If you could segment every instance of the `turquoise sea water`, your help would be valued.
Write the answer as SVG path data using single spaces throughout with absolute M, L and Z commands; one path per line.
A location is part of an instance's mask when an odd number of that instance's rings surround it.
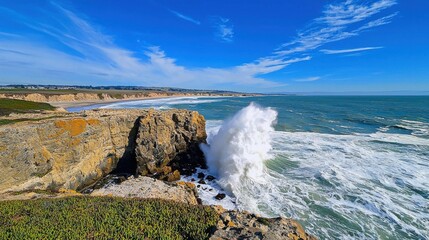
M 231 117 L 238 111 L 253 102 L 263 107 L 270 107 L 278 112 L 277 121 L 271 134 L 271 158 L 262 159 L 265 167 L 262 181 L 248 181 L 244 178 L 239 184 L 240 191 L 236 192 L 237 204 L 239 208 L 257 212 L 267 216 L 283 216 L 298 219 L 308 231 L 323 239 L 429 239 L 429 97 L 351 96 L 265 96 L 260 97 L 202 98 L 177 98 L 115 103 L 102 107 L 111 108 L 144 108 L 153 107 L 158 109 L 183 108 L 199 111 L 207 120 L 207 129 L 210 135 L 215 135 L 223 120 Z M 252 161 L 261 161 L 258 156 L 249 156 Z

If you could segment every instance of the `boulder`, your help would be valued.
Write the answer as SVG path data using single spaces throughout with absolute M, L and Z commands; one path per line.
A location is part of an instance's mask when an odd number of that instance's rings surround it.
M 135 151 L 138 170 L 141 175 L 147 175 L 154 176 L 160 179 L 165 179 L 167 175 L 176 170 L 179 171 L 189 166 L 196 167 L 204 165 L 204 158 L 199 146 L 200 143 L 205 143 L 206 139 L 205 124 L 205 118 L 196 111 L 178 110 L 161 111 L 149 110 L 144 115 L 139 118 L 139 127 L 137 132 L 136 145 Z
M 295 220 L 283 218 L 265 218 L 246 212 L 242 212 L 234 210 L 232 211 L 227 211 L 222 208 L 217 207 L 215 208 L 220 215 L 220 219 L 217 224 L 217 226 L 212 229 L 210 240 L 237 239 L 256 239 L 279 240 L 316 240 L 315 237 L 306 233 L 303 227 Z
M 225 194 L 221 193 L 220 193 L 216 195 L 215 198 L 217 200 L 221 200 L 225 198 L 227 196 Z

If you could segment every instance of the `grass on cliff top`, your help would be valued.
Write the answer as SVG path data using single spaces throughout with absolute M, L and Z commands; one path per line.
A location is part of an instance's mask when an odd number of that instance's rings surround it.
M 55 107 L 54 107 L 47 103 L 34 102 L 30 101 L 19 100 L 3 98 L 0 98 L 0 116 L 2 116 L 7 115 L 11 113 L 29 113 L 42 110 L 55 110 Z
M 70 197 L 66 198 L 27 200 L 0 201 L 0 239 L 209 239 L 208 229 L 216 224 L 219 217 L 212 208 L 205 206 L 196 206 L 155 199 L 130 199 L 106 197 Z

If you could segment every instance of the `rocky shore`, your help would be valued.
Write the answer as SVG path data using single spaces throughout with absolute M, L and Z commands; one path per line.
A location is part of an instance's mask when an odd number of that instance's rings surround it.
M 112 196 L 128 198 L 148 198 L 163 199 L 195 205 L 199 204 L 197 187 L 192 183 L 180 181 L 181 175 L 192 175 L 196 168 L 205 168 L 205 160 L 198 146 L 206 141 L 205 118 L 197 112 L 185 110 L 156 111 L 152 110 L 94 110 L 77 113 L 57 112 L 30 114 L 13 114 L 5 118 L 37 119 L 8 124 L 0 126 L 0 199 L 29 199 L 47 197 L 59 197 L 80 195 L 86 192 L 92 196 Z M 237 211 L 228 211 L 220 207 L 215 207 L 219 214 L 219 223 L 211 229 L 211 239 L 315 239 L 304 231 L 300 224 L 293 220 L 280 218 L 268 219 L 250 213 Z M 117 177 L 113 180 L 100 185 L 100 181 L 113 175 Z

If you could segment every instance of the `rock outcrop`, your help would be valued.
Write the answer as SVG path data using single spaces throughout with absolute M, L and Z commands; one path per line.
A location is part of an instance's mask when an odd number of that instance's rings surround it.
M 180 166 L 184 166 L 188 164 L 200 167 L 204 164 L 204 159 L 199 148 L 200 143 L 206 142 L 205 120 L 203 116 L 195 112 L 187 113 L 189 112 L 184 110 L 168 111 L 159 111 L 149 110 L 146 115 L 139 118 L 139 125 L 136 142 L 136 157 L 139 173 L 142 175 L 152 175 L 164 180 L 176 180 L 180 179 L 180 174 L 178 171 L 179 166 L 175 166 L 169 167 L 170 163 L 175 162 L 180 162 Z
M 256 239 L 279 240 L 317 240 L 314 236 L 307 234 L 302 226 L 296 220 L 281 218 L 264 218 L 247 212 L 235 211 L 226 211 L 221 207 L 215 207 L 220 214 L 220 219 L 216 227 L 212 230 L 212 234 L 209 240 L 246 239 Z
M 131 198 L 149 198 L 162 199 L 185 203 L 194 205 L 198 204 L 196 196 L 197 191 L 195 185 L 191 183 L 178 182 L 168 184 L 163 181 L 147 177 L 141 176 L 136 178 L 132 177 L 120 184 L 111 184 L 95 190 L 91 194 L 91 196 L 113 196 Z
M 119 165 L 135 164 L 137 132 L 146 133 L 146 126 L 141 125 L 147 120 L 153 135 L 145 135 L 150 141 L 145 141 L 141 133 L 139 140 L 139 153 L 142 158 L 141 142 L 154 145 L 153 151 L 145 151 L 144 162 L 138 162 L 142 169 L 152 169 L 144 164 L 151 162 L 145 160 L 158 158 L 148 154 L 158 154 L 159 147 L 166 143 L 172 143 L 170 139 L 163 139 L 159 133 L 167 131 L 166 125 L 160 122 L 169 122 L 172 132 L 189 136 L 191 138 L 179 137 L 173 141 L 179 141 L 172 151 L 168 152 L 168 157 L 160 161 L 160 166 L 166 167 L 170 160 L 193 144 L 184 141 L 203 140 L 205 124 L 204 118 L 196 112 L 184 110 L 171 110 L 161 113 L 150 110 L 95 110 L 72 114 L 60 114 L 44 115 L 43 120 L 33 121 L 27 121 L 0 126 L 0 192 L 39 189 L 57 190 L 61 188 L 79 190 L 93 183 L 113 170 Z M 171 174 L 167 171 L 168 177 L 177 178 L 178 172 Z M 150 117 L 157 115 L 156 122 L 150 122 Z M 191 121 L 190 124 L 185 124 L 178 120 Z M 186 125 L 190 129 L 184 129 Z

